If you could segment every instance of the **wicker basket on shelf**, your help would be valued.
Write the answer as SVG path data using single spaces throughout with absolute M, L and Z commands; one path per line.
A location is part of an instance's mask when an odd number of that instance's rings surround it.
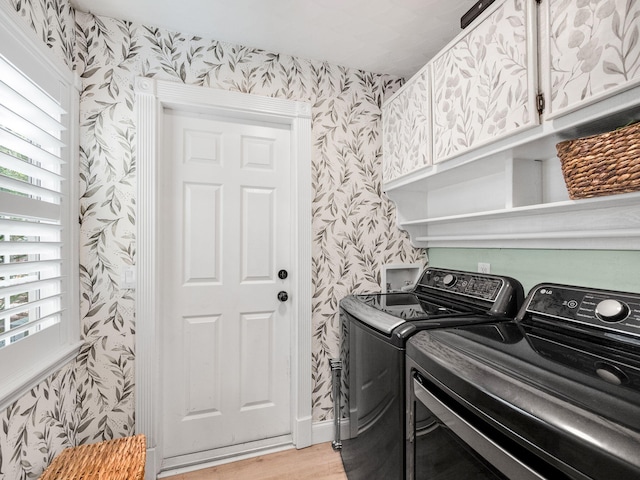
M 607 133 L 566 141 L 556 144 L 558 156 L 561 162 L 564 179 L 571 199 L 575 199 L 631 192 L 640 190 L 640 123 L 633 124 Z
M 40 478 L 40 480 L 143 480 L 145 475 L 146 443 L 144 435 L 128 437 L 65 449 L 61 454 L 57 456 Z

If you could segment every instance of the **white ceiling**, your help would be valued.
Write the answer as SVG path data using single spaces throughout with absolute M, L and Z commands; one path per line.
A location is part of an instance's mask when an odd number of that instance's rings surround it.
M 72 5 L 81 11 L 166 28 L 174 31 L 300 57 L 323 61 L 377 73 L 387 73 L 409 77 L 423 66 L 437 52 L 460 32 L 460 17 L 473 6 L 476 0 L 71 0 Z

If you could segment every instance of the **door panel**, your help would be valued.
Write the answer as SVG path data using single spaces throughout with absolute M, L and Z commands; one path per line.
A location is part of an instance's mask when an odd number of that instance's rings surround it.
M 272 406 L 272 392 L 270 379 L 272 375 L 272 342 L 274 318 L 273 312 L 245 314 L 241 316 L 242 329 L 241 336 L 241 410 L 247 410 Z
M 184 250 L 184 273 L 185 283 L 203 282 L 220 282 L 221 254 L 220 248 L 222 243 L 220 238 L 221 230 L 220 208 L 222 192 L 222 187 L 218 185 L 184 184 L 184 191 L 184 235 L 185 239 Z M 198 208 L 199 205 L 209 205 L 207 210 Z
M 190 113 L 166 110 L 163 119 L 165 153 L 160 172 L 160 256 L 163 260 L 161 299 L 162 327 L 164 454 L 166 459 L 291 434 L 290 385 L 291 324 L 289 304 L 278 302 L 277 292 L 288 287 L 288 282 L 277 279 L 277 270 L 291 267 L 290 130 L 278 126 L 242 124 L 234 120 L 220 120 Z
M 242 264 L 242 282 L 273 281 L 275 277 L 274 264 L 275 259 L 274 244 L 274 232 L 276 214 L 275 209 L 276 204 L 275 199 L 276 193 L 274 189 L 242 188 L 242 242 L 243 250 L 241 254 Z
M 220 366 L 216 353 L 219 349 L 220 338 L 219 329 L 219 316 L 185 318 L 183 326 L 184 330 L 185 373 L 186 399 L 184 416 L 187 418 L 220 415 L 221 391 L 218 380 L 220 376 Z
M 246 136 L 242 136 L 243 167 L 249 169 L 254 169 L 266 171 L 274 171 L 275 167 L 274 150 L 274 141 L 271 139 Z
M 183 158 L 185 163 L 200 162 L 220 165 L 220 148 L 222 135 L 215 132 L 187 129 L 183 131 L 184 137 L 184 149 L 185 153 Z

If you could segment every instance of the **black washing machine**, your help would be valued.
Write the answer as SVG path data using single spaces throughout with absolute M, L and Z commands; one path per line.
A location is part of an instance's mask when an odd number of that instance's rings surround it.
M 600 290 L 546 283 L 533 287 L 515 321 L 462 326 L 441 330 L 417 333 L 407 343 L 407 476 L 408 480 L 481 479 L 544 480 L 600 480 L 640 478 L 640 307 L 640 294 Z
M 405 410 L 405 349 L 407 340 L 418 331 L 464 325 L 513 320 L 524 298 L 522 286 L 518 281 L 508 277 L 437 268 L 427 268 L 422 273 L 412 292 L 346 296 L 340 301 L 342 379 L 341 391 L 342 417 L 348 419 L 349 433 L 341 443 L 341 456 L 349 480 L 402 480 L 405 475 L 405 441 L 406 433 Z

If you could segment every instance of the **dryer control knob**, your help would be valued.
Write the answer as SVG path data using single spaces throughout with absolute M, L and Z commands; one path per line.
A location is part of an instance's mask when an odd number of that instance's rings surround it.
M 628 315 L 630 311 L 629 306 L 620 301 L 612 299 L 607 299 L 598 303 L 595 310 L 596 316 L 604 322 L 613 323 L 624 320 Z
M 454 275 L 450 274 L 446 274 L 443 278 L 443 284 L 447 287 L 449 287 L 453 286 L 456 282 L 456 278 Z

